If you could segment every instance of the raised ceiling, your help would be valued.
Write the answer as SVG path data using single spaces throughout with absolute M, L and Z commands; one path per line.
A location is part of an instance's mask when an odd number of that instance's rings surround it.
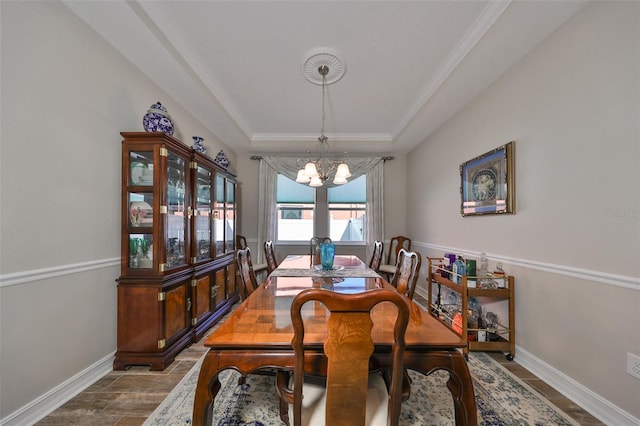
M 346 75 L 327 89 L 326 132 L 333 151 L 381 153 L 408 152 L 458 111 L 580 9 L 584 1 L 253 1 L 228 1 L 164 1 L 90 2 L 64 1 L 67 6 L 155 82 L 221 140 L 237 152 L 303 152 L 315 146 L 321 125 L 321 87 L 308 81 L 302 71 L 304 61 L 317 49 L 329 49 L 340 54 L 346 64 Z

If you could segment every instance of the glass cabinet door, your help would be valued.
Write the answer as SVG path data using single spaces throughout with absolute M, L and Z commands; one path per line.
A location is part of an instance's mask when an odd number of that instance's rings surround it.
M 167 159 L 166 182 L 166 213 L 165 246 L 166 254 L 165 269 L 170 269 L 186 264 L 187 256 L 185 244 L 185 233 L 187 229 L 187 201 L 185 195 L 185 189 L 187 186 L 187 160 L 171 152 L 168 152 Z
M 197 165 L 195 177 L 195 188 L 194 192 L 195 196 L 194 221 L 194 245 L 193 249 L 194 263 L 212 258 L 211 246 L 212 226 L 211 216 L 212 184 L 212 171 Z
M 122 248 L 128 251 L 128 269 L 149 269 L 153 267 L 153 229 L 154 219 L 153 214 L 154 196 L 153 187 L 154 151 L 128 151 L 129 163 L 127 181 L 127 206 L 128 218 L 127 222 L 128 246 Z
M 215 245 L 216 255 L 220 255 L 224 253 L 225 242 L 224 237 L 225 213 L 224 214 L 225 198 L 225 177 L 219 174 L 216 174 L 215 179 L 215 201 L 213 206 L 214 212 L 214 227 Z
M 235 196 L 235 183 L 227 180 L 226 186 L 225 227 L 225 252 L 229 253 L 234 250 L 235 236 L 236 211 Z

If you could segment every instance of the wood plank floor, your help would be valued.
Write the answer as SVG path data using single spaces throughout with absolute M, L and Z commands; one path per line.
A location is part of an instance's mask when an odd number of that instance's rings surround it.
M 88 426 L 140 426 L 206 351 L 203 337 L 199 342 L 182 351 L 168 368 L 161 372 L 152 372 L 146 367 L 133 367 L 125 371 L 115 371 L 111 372 L 43 419 L 36 425 L 49 426 L 67 425 Z M 586 426 L 603 425 L 602 423 L 547 384 L 513 361 L 508 361 L 502 353 L 489 353 L 492 357 L 517 376 L 582 425 Z

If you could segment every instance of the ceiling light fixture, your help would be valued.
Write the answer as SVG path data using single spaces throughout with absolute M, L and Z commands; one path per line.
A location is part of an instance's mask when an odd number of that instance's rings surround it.
M 312 187 L 320 187 L 329 179 L 329 175 L 335 172 L 333 184 L 338 185 L 347 183 L 347 179 L 351 176 L 348 165 L 343 161 L 337 161 L 332 159 L 327 137 L 324 133 L 326 116 L 325 107 L 327 76 L 330 72 L 329 64 L 325 63 L 321 63 L 316 70 L 321 75 L 322 89 L 322 117 L 321 134 L 318 140 L 319 142 L 316 148 L 316 158 L 311 159 L 310 152 L 307 152 L 308 156 L 306 160 L 299 159 L 298 162 L 305 165 L 298 171 L 296 182 L 301 183 L 307 183 Z M 305 64 L 306 68 L 314 57 L 310 57 Z M 329 54 L 323 54 L 331 56 L 332 60 L 337 60 L 336 56 Z M 344 68 L 342 68 L 340 78 L 344 73 Z M 314 82 L 314 80 L 308 77 L 310 81 Z

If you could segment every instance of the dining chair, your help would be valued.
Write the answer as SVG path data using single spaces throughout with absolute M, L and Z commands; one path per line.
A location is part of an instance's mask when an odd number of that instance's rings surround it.
M 332 243 L 331 238 L 327 237 L 314 237 L 310 239 L 310 252 L 311 266 L 317 265 L 321 264 L 320 247 L 321 243 Z
M 381 264 L 383 254 L 384 244 L 382 241 L 376 240 L 374 242 L 374 246 L 373 253 L 368 266 L 375 271 L 379 271 L 378 270 Z
M 391 238 L 388 252 L 386 262 L 380 265 L 378 272 L 385 274 L 388 281 L 395 272 L 396 268 L 395 262 L 397 258 L 399 251 L 403 248 L 408 251 L 411 249 L 411 239 L 407 237 L 403 236 L 396 236 Z
M 246 248 L 238 250 L 236 254 L 236 261 L 239 273 L 241 284 L 241 290 L 240 292 L 242 300 L 245 300 L 258 286 L 255 272 L 252 265 L 250 248 L 246 247 Z
M 278 373 L 278 389 L 282 401 L 289 405 L 287 424 L 293 416 L 294 426 L 337 425 L 353 426 L 370 425 L 398 425 L 401 405 L 405 335 L 410 313 L 408 299 L 397 291 L 382 288 L 356 294 L 342 294 L 323 289 L 314 288 L 303 291 L 296 296 L 291 305 L 291 316 L 294 334 L 292 341 L 294 357 L 293 381 L 283 388 L 281 380 L 287 375 L 283 372 Z M 327 359 L 326 370 L 326 379 L 305 375 L 305 350 L 304 343 L 305 326 L 301 307 L 310 301 L 320 302 L 331 312 L 327 324 L 327 337 L 322 348 Z M 388 388 L 380 372 L 369 372 L 369 362 L 373 349 L 371 310 L 381 302 L 391 302 L 397 306 L 398 313 L 395 320 L 391 353 L 391 381 Z M 313 309 L 319 309 L 315 303 Z
M 257 289 L 258 285 L 252 264 L 250 248 L 246 247 L 245 249 L 238 250 L 236 254 L 236 261 L 241 283 L 241 289 L 240 293 L 243 301 L 247 298 Z M 271 375 L 272 376 L 276 375 L 276 371 L 269 369 L 257 371 L 253 374 Z M 237 381 L 240 386 L 246 382 L 246 375 L 242 374 Z
M 238 250 L 247 248 L 247 243 L 246 239 L 243 235 L 237 234 L 236 237 L 236 249 L 238 249 Z
M 265 241 L 264 246 L 264 252 L 267 265 L 267 270 L 268 274 L 269 274 L 278 267 L 278 263 L 275 256 L 274 250 L 274 246 L 273 241 L 269 240 L 270 241 Z
M 410 299 L 413 300 L 421 265 L 421 256 L 419 252 L 410 252 L 402 248 L 398 253 L 398 257 L 396 263 L 396 269 L 390 283 L 401 293 L 405 295 Z
M 236 238 L 236 249 L 240 250 L 241 249 L 245 249 L 248 247 L 246 237 L 237 233 Z M 258 276 L 263 272 L 268 271 L 268 267 L 267 263 L 262 263 L 253 265 L 254 273 Z M 266 272 L 269 273 L 271 272 Z

